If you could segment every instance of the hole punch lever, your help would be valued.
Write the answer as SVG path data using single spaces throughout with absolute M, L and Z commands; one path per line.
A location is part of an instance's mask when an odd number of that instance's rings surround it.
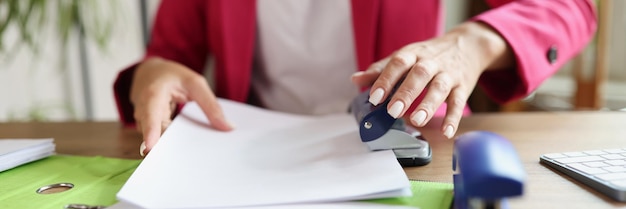
M 428 143 L 423 137 L 420 132 L 405 124 L 402 119 L 396 119 L 389 115 L 385 108 L 389 102 L 388 100 L 376 106 L 369 103 L 369 91 L 365 90 L 354 99 L 351 104 L 350 109 L 356 120 L 359 125 L 359 134 L 362 142 L 366 144 L 371 151 L 384 150 L 392 150 L 400 164 L 405 167 L 414 166 L 421 166 L 430 163 L 432 158 L 432 152 Z

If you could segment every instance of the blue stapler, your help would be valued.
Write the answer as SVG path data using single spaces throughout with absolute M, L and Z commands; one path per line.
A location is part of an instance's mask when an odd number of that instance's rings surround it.
M 403 119 L 395 119 L 389 115 L 386 108 L 389 100 L 386 101 L 374 107 L 369 101 L 369 91 L 365 91 L 360 94 L 352 101 L 350 109 L 359 125 L 359 132 L 361 140 L 373 151 L 380 150 L 393 150 L 397 159 L 402 166 L 416 166 L 425 165 L 429 163 L 432 157 L 431 149 L 428 143 L 422 136 L 420 132 L 410 127 L 405 125 Z
M 506 198 L 523 195 L 523 187 L 525 179 L 525 172 L 513 146 L 510 142 L 501 136 L 491 132 L 483 131 L 473 131 L 461 135 L 456 138 L 453 156 L 453 169 L 455 173 L 453 177 L 454 185 L 454 208 L 459 209 L 498 208 L 508 208 Z

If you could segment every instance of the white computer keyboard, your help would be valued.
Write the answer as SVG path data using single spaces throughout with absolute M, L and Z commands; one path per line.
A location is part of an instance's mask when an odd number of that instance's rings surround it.
M 594 150 L 575 152 L 551 153 L 540 156 L 540 162 L 565 174 L 614 199 L 618 201 L 626 202 L 626 148 L 624 149 L 616 149 Z

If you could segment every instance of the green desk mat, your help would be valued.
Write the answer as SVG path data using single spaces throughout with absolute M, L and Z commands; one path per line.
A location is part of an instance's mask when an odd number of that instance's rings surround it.
M 68 204 L 75 203 L 110 206 L 117 202 L 115 195 L 134 171 L 141 161 L 100 157 L 89 157 L 56 155 L 0 173 L 0 208 L 20 208 L 59 209 Z M 411 181 L 411 188 L 413 192 L 413 197 L 392 198 L 369 200 L 365 202 L 395 205 L 414 206 L 423 209 L 449 209 L 452 199 L 452 184 L 420 181 Z M 35 192 L 39 187 L 57 183 L 74 183 L 74 188 L 68 191 L 52 194 L 39 194 Z

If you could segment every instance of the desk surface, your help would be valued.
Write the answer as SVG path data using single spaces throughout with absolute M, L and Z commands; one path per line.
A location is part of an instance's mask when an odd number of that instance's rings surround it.
M 475 114 L 462 120 L 458 134 L 474 130 L 486 130 L 495 132 L 511 140 L 522 160 L 528 176 L 525 196 L 510 201 L 511 208 L 626 208 L 626 203 L 616 202 L 569 178 L 559 174 L 539 164 L 539 156 L 544 153 L 574 151 L 620 147 L 626 147 L 626 112 L 563 112 L 551 113 L 517 113 Z M 138 151 L 142 136 L 133 129 L 123 128 L 117 122 L 71 122 L 67 123 L 0 123 L 0 138 L 55 138 L 58 153 L 91 156 L 98 155 L 122 158 L 140 158 Z M 435 121 L 421 130 L 433 147 L 433 161 L 427 166 L 404 169 L 410 179 L 444 182 L 452 182 L 451 160 L 452 156 L 453 140 L 444 140 L 437 132 L 440 121 Z

